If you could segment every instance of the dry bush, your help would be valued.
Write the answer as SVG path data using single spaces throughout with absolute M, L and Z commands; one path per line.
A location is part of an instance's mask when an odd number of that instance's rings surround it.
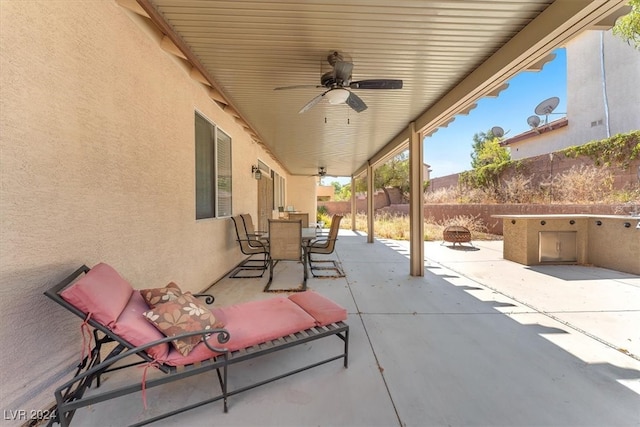
M 450 225 L 460 225 L 469 229 L 472 234 L 472 239 L 477 240 L 492 240 L 501 239 L 501 236 L 492 235 L 487 233 L 485 224 L 477 217 L 467 216 L 458 216 L 438 222 L 433 217 L 425 218 L 424 231 L 424 241 L 435 241 L 442 240 L 444 229 Z M 398 240 L 408 240 L 410 230 L 409 219 L 408 215 L 385 213 L 375 214 L 374 221 L 374 229 L 377 237 Z M 361 213 L 356 215 L 356 229 L 360 231 L 367 231 L 367 227 L 366 214 Z M 350 214 L 346 214 L 341 223 L 341 228 L 351 229 L 351 223 L 352 219 Z
M 501 198 L 504 203 L 533 203 L 539 196 L 538 191 L 532 187 L 532 183 L 534 175 L 527 177 L 521 174 L 517 174 L 511 178 L 504 181 L 499 193 Z
M 424 196 L 425 203 L 442 204 L 453 204 L 476 203 L 488 203 L 488 195 L 480 189 L 469 187 L 462 184 L 456 187 L 449 187 L 445 189 L 439 189 L 432 192 L 426 192 Z
M 560 175 L 555 176 L 552 180 L 549 187 L 549 192 L 552 200 L 564 203 L 588 203 L 601 202 L 607 200 L 612 194 L 614 178 L 612 173 L 607 170 L 593 166 L 580 165 L 579 167 L 574 166 L 568 171 Z
M 459 192 L 458 200 L 457 202 L 461 204 L 489 203 L 496 203 L 499 201 L 495 199 L 494 194 L 493 194 L 478 188 L 469 187 L 467 186 L 461 185 L 458 190 Z
M 398 240 L 409 240 L 409 231 L 410 227 L 408 215 L 384 213 L 380 214 L 377 214 L 373 217 L 375 222 L 374 227 L 375 232 L 377 236 Z
M 432 204 L 441 203 L 456 203 L 458 198 L 459 194 L 456 187 L 447 187 L 449 188 L 444 188 L 433 191 L 426 192 L 424 196 L 425 203 L 434 203 Z

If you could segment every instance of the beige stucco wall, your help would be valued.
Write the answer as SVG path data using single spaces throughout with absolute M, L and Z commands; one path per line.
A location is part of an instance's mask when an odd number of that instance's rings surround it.
M 605 266 L 614 270 L 629 272 L 640 275 L 640 228 L 640 218 L 606 218 L 601 221 L 601 225 L 597 225 L 598 218 L 592 218 L 588 223 L 588 234 L 589 238 L 588 247 L 588 254 L 589 262 L 598 266 Z
M 81 265 L 92 266 L 101 261 L 112 265 L 137 288 L 162 286 L 173 280 L 186 290 L 197 291 L 207 288 L 242 259 L 228 218 L 195 221 L 194 180 L 194 111 L 199 111 L 233 138 L 233 212 L 256 212 L 257 186 L 250 173 L 252 163 L 270 156 L 246 134 L 238 123 L 207 96 L 207 88 L 190 78 L 184 62 L 159 48 L 159 34 L 145 27 L 143 19 L 109 0 L 85 2 L 4 0 L 0 2 L 0 82 L 1 216 L 0 275 L 1 401 L 3 410 L 43 409 L 53 402 L 53 389 L 67 378 L 80 357 L 80 320 L 45 298 L 41 293 Z M 314 205 L 305 201 L 298 203 L 309 209 Z M 277 173 L 288 178 L 285 172 L 276 167 Z
M 605 104 L 607 108 L 611 135 L 640 129 L 640 92 L 637 88 L 637 77 L 640 73 L 640 52 L 617 37 L 610 31 L 588 31 L 573 39 L 567 45 L 567 116 L 569 120 L 569 134 L 566 146 L 582 144 L 594 140 L 607 138 L 606 125 L 607 116 Z M 601 61 L 604 57 L 604 76 Z
M 287 206 L 293 206 L 296 211 L 305 212 L 309 213 L 309 222 L 315 222 L 316 218 L 317 203 L 316 188 L 316 177 L 291 176 L 287 181 Z
M 576 255 L 578 264 L 586 264 L 588 259 L 587 254 L 587 224 L 586 219 L 567 218 L 555 218 L 542 216 L 538 218 L 531 218 L 527 219 L 519 217 L 505 218 L 503 222 L 503 227 L 504 243 L 503 248 L 504 258 L 527 265 L 535 265 L 540 264 L 539 257 L 539 233 L 547 231 L 571 231 L 576 232 Z
M 570 131 L 571 122 L 569 125 L 552 131 L 548 133 L 544 133 L 528 139 L 511 143 L 508 146 L 512 160 L 519 160 L 534 157 L 544 153 L 551 153 L 567 147 L 567 142 L 570 135 Z
M 331 185 L 321 185 L 316 187 L 316 190 L 317 198 L 324 198 L 327 200 L 332 200 L 335 194 L 335 187 Z
M 640 92 L 637 88 L 637 77 L 640 73 L 640 52 L 619 38 L 613 35 L 611 31 L 592 30 L 583 33 L 566 43 L 567 71 L 567 94 L 555 94 L 561 98 L 566 96 L 568 126 L 550 132 L 532 136 L 517 142 L 510 142 L 511 158 L 517 160 L 528 158 L 560 150 L 571 146 L 580 145 L 618 134 L 640 129 Z M 551 115 L 548 120 L 555 120 L 558 116 Z M 609 126 L 609 136 L 607 132 L 607 117 Z
M 539 231 L 576 231 L 577 264 L 587 264 L 640 275 L 640 227 L 640 219 L 636 217 L 607 215 L 579 215 L 503 215 L 503 230 L 504 239 L 503 254 L 505 259 L 527 265 L 535 265 L 542 264 L 539 259 Z

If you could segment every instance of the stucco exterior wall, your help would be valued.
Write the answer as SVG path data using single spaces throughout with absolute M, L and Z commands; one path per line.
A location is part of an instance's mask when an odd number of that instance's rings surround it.
M 566 144 L 570 137 L 570 130 L 571 122 L 568 126 L 555 130 L 552 132 L 539 135 L 535 137 L 535 143 L 532 143 L 531 139 L 510 143 L 508 146 L 512 160 L 518 160 L 537 156 L 543 153 L 551 153 L 565 148 L 570 145 L 580 145 L 578 144 Z
M 48 300 L 42 292 L 82 265 L 106 262 L 114 266 L 135 288 L 163 286 L 173 280 L 185 290 L 199 291 L 208 287 L 241 260 L 230 218 L 195 220 L 195 172 L 194 113 L 199 111 L 233 138 L 233 212 L 256 212 L 257 187 L 249 172 L 258 157 L 270 157 L 209 96 L 205 86 L 191 79 L 186 63 L 159 48 L 160 35 L 145 26 L 144 19 L 118 6 L 114 0 L 86 2 L 44 1 L 0 1 L 0 32 L 1 192 L 0 298 L 1 376 L 0 401 L 4 410 L 43 409 L 53 403 L 53 389 L 67 378 L 81 355 L 80 320 Z
M 607 132 L 607 108 L 609 121 L 610 135 L 627 132 L 640 129 L 640 92 L 637 88 L 637 77 L 640 73 L 640 52 L 617 37 L 610 31 L 588 31 L 573 39 L 567 45 L 567 116 L 569 120 L 569 142 L 566 146 L 582 144 L 591 141 L 608 137 Z M 604 75 L 602 69 L 602 58 L 604 62 Z
M 556 232 L 575 232 L 575 248 L 557 243 L 556 252 L 552 252 L 553 259 L 563 251 L 567 252 L 568 257 L 561 257 L 570 263 L 585 264 L 608 268 L 633 274 L 640 274 L 640 259 L 637 255 L 640 248 L 640 232 L 635 225 L 640 223 L 636 217 L 627 216 L 551 215 L 516 215 L 504 217 L 504 258 L 527 265 L 536 265 L 548 263 L 562 263 L 562 261 L 541 260 L 539 249 L 541 240 L 540 233 L 546 231 L 553 235 Z M 572 248 L 576 250 L 575 261 L 570 260 Z
M 543 133 L 527 135 L 525 139 L 522 134 L 505 140 L 511 151 L 511 159 L 518 160 L 545 154 L 618 134 L 640 129 L 640 92 L 637 88 L 636 76 L 640 75 L 640 52 L 617 37 L 613 36 L 612 31 L 593 30 L 585 32 L 566 43 L 567 71 L 567 94 L 556 94 L 560 97 L 567 97 L 567 110 L 568 126 Z M 550 121 L 559 116 L 550 115 Z
M 311 177 L 291 176 L 287 182 L 287 206 L 293 206 L 296 211 L 309 213 L 309 222 L 315 222 L 316 218 L 317 202 L 316 189 L 316 177 Z

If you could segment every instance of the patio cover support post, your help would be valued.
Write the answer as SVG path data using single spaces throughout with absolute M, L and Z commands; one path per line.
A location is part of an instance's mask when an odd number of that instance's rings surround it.
M 374 169 L 370 161 L 367 166 L 367 234 L 367 243 L 374 243 L 374 213 L 375 208 L 374 197 Z
M 356 178 L 353 176 L 351 176 L 351 197 L 350 201 L 351 217 L 352 218 L 351 225 L 351 229 L 354 233 L 356 230 L 356 216 L 357 212 L 356 193 Z
M 415 122 L 410 122 L 409 157 L 409 183 L 410 187 L 409 192 L 410 204 L 409 208 L 410 224 L 410 276 L 424 276 L 424 211 L 423 188 L 423 141 L 420 133 L 416 131 L 416 126 Z

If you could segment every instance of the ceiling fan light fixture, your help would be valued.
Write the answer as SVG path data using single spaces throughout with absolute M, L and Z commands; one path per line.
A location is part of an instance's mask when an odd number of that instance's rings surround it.
M 347 90 L 342 88 L 337 88 L 329 91 L 324 95 L 328 100 L 330 104 L 334 105 L 341 104 L 345 103 L 351 93 Z

